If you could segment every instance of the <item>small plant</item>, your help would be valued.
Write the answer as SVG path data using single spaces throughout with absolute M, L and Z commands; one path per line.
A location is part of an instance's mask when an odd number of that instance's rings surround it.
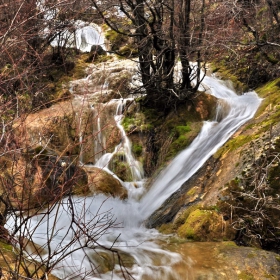
M 143 149 L 142 145 L 138 144 L 133 144 L 132 146 L 132 150 L 134 154 L 138 157 L 141 156 Z

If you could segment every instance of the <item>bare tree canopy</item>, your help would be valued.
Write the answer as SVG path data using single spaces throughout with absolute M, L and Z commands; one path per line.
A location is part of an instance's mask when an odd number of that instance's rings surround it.
M 132 38 L 138 51 L 137 54 L 143 85 L 147 94 L 146 102 L 151 106 L 157 105 L 164 109 L 171 107 L 178 101 L 185 100 L 192 97 L 198 89 L 199 85 L 203 78 L 200 73 L 204 67 L 202 53 L 200 47 L 203 41 L 204 25 L 204 1 L 195 3 L 191 1 L 147 1 L 144 0 L 140 1 L 126 1 L 104 2 L 101 4 L 97 1 L 91 1 L 107 25 L 115 31 Z M 197 61 L 197 66 L 192 66 L 191 61 Z M 116 14 L 124 20 L 115 20 Z M 181 62 L 178 70 L 177 65 L 179 60 Z

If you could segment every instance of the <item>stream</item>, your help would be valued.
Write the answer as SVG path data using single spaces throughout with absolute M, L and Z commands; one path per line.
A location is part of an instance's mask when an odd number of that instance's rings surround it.
M 116 255 L 104 249 L 105 247 L 117 250 L 121 256 L 128 273 L 136 279 L 148 280 L 153 279 L 170 280 L 191 279 L 193 262 L 191 257 L 183 257 L 178 253 L 166 249 L 167 236 L 160 234 L 157 230 L 144 228 L 143 223 L 153 212 L 159 208 L 170 195 L 176 191 L 204 164 L 206 160 L 222 146 L 239 127 L 253 117 L 261 101 L 255 92 L 249 92 L 239 96 L 222 82 L 214 77 L 205 76 L 203 83 L 209 93 L 219 98 L 215 120 L 205 122 L 200 133 L 192 143 L 192 144 L 175 157 L 169 165 L 165 168 L 147 192 L 144 187 L 144 177 L 141 165 L 132 155 L 130 142 L 121 124 L 123 116 L 121 106 L 126 100 L 113 100 L 117 105 L 115 120 L 122 136 L 122 142 L 116 147 L 115 151 L 123 151 L 133 173 L 133 182 L 123 182 L 128 191 L 128 199 L 124 201 L 119 199 L 100 195 L 89 197 L 75 197 L 70 201 L 66 198 L 49 213 L 36 216 L 30 220 L 29 228 L 33 235 L 33 242 L 40 245 L 44 249 L 37 261 L 47 259 L 49 255 L 53 253 L 52 262 L 58 261 L 53 274 L 62 279 L 123 279 L 122 268 L 116 264 Z M 101 156 L 94 165 L 110 172 L 108 164 L 114 153 L 108 153 Z M 80 227 L 71 224 L 73 213 L 72 209 Z M 83 238 L 82 227 L 93 239 Z M 179 263 L 183 269 L 183 274 L 174 269 Z M 87 244 L 86 248 L 80 249 L 81 244 Z M 64 253 L 64 258 L 61 257 L 60 251 Z M 137 188 L 132 186 L 137 183 Z M 67 250 L 61 250 L 67 246 Z M 76 240 L 77 235 L 81 237 Z

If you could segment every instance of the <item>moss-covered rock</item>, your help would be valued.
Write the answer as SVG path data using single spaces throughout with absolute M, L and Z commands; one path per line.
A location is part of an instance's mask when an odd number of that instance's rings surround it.
M 179 227 L 178 231 L 178 235 L 183 238 L 191 239 L 197 241 L 212 241 L 233 240 L 235 233 L 229 226 L 227 222 L 223 220 L 223 217 L 216 212 L 212 210 L 207 210 L 197 209 L 190 214 L 183 225 Z
M 132 180 L 132 176 L 131 171 L 129 165 L 130 164 L 126 162 L 126 158 L 124 153 L 122 152 L 117 152 L 113 157 L 110 162 L 110 170 L 112 170 L 122 181 L 127 182 L 131 182 Z

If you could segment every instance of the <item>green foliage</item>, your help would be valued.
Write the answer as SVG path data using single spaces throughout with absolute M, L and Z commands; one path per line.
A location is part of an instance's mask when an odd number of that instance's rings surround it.
M 173 131 L 180 136 L 187 133 L 187 132 L 191 131 L 191 129 L 189 125 L 188 124 L 184 126 L 182 125 L 176 126 Z
M 140 157 L 142 153 L 143 149 L 142 145 L 134 143 L 132 146 L 132 152 L 138 157 Z

